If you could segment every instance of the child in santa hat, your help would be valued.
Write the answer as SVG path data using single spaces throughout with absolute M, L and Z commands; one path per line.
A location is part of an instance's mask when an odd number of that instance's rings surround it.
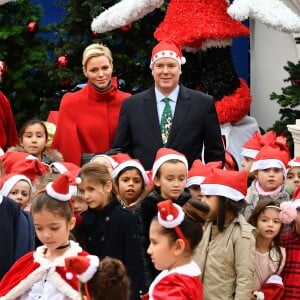
M 188 173 L 188 177 L 187 179 L 186 186 L 189 190 L 193 198 L 200 200 L 202 195 L 200 186 L 203 181 L 213 168 L 220 168 L 222 167 L 222 163 L 221 161 L 217 162 L 212 162 L 205 164 L 202 163 L 200 159 L 196 159 L 193 163 Z
M 292 222 L 290 227 L 288 231 L 282 234 L 280 238 L 280 246 L 285 248 L 286 254 L 286 261 L 283 269 L 281 274 L 285 289 L 284 296 L 283 294 L 282 300 L 299 299 L 300 297 L 300 288 L 299 284 L 300 278 L 300 271 L 299 273 L 300 265 L 300 187 L 298 186 L 294 194 L 293 201 L 297 211 L 297 215 L 294 222 Z
M 161 148 L 157 151 L 152 170 L 152 178 L 154 186 L 140 203 L 137 208 L 136 212 L 141 223 L 141 227 L 143 232 L 143 249 L 145 272 L 146 284 L 148 288 L 158 273 L 153 264 L 149 256 L 146 252 L 150 243 L 149 236 L 149 232 L 151 221 L 157 214 L 157 204 L 162 201 L 170 199 L 176 204 L 183 206 L 187 200 L 192 197 L 189 191 L 185 186 L 187 181 L 188 167 L 188 163 L 185 155 L 175 150 L 168 148 Z
M 291 160 L 289 161 L 288 166 L 287 175 L 285 181 L 285 189 L 290 195 L 292 197 L 297 187 L 299 186 L 300 182 L 300 156 L 296 156 Z
M 88 205 L 88 210 L 81 214 L 74 234 L 76 238 L 85 249 L 90 253 L 98 256 L 101 261 L 106 256 L 108 256 L 119 259 L 124 263 L 131 281 L 131 300 L 138 300 L 144 291 L 144 272 L 141 252 L 140 229 L 135 215 L 119 203 L 111 174 L 105 166 L 96 162 L 89 162 L 82 166 L 81 170 L 78 176 L 78 191 Z
M 212 171 L 201 184 L 202 202 L 207 203 L 210 208 L 208 219 L 204 227 L 204 232 L 203 237 L 196 251 L 194 258 L 199 265 L 202 272 L 202 280 L 204 287 L 204 299 L 209 300 L 222 299 L 226 300 L 241 299 L 251 299 L 251 289 L 253 281 L 254 268 L 255 238 L 254 236 L 255 228 L 246 222 L 245 218 L 240 213 L 245 205 L 244 197 L 247 191 L 247 173 L 244 171 L 233 171 L 214 168 Z
M 290 201 L 280 203 L 264 195 L 257 204 L 252 213 L 249 219 L 249 223 L 257 228 L 256 243 L 256 251 L 254 261 L 254 266 L 255 268 L 253 286 L 252 288 L 254 297 L 255 295 L 257 299 L 280 300 L 284 290 L 280 274 L 285 264 L 286 256 L 285 248 L 279 246 L 279 239 L 283 228 L 283 224 L 288 224 L 294 220 L 297 214 L 294 204 Z M 271 280 L 277 279 L 277 282 L 273 282 L 272 294 L 262 290 L 266 287 L 263 285 L 267 282 L 270 287 L 271 283 Z
M 112 176 L 116 185 L 119 200 L 123 206 L 128 208 L 134 212 L 138 204 L 141 199 L 141 197 L 144 192 L 149 180 L 146 171 L 138 160 L 130 159 L 125 159 L 123 162 L 119 162 L 118 166 L 112 171 Z
M 157 203 L 158 210 L 158 214 L 151 222 L 149 234 L 151 243 L 146 251 L 151 257 L 156 269 L 162 271 L 155 279 L 150 286 L 148 293 L 142 297 L 143 300 L 156 299 L 195 299 L 200 300 L 204 299 L 203 294 L 203 287 L 200 279 L 201 271 L 199 267 L 192 259 L 193 254 L 202 237 L 202 226 L 209 211 L 209 207 L 205 204 L 195 199 L 189 199 L 182 208 L 171 200 L 167 200 Z
M 125 267 L 121 261 L 117 259 L 109 257 L 105 257 L 100 263 L 98 257 L 93 255 L 89 255 L 87 256 L 79 256 L 69 257 L 65 259 L 66 270 L 72 278 L 75 274 L 80 281 L 80 293 L 83 300 L 109 299 L 110 300 L 129 300 L 129 290 L 130 282 Z
M 79 297 L 78 288 L 78 282 L 77 278 L 67 279 L 64 259 L 70 256 L 87 255 L 78 244 L 70 240 L 70 232 L 73 228 L 75 224 L 75 219 L 72 215 L 71 208 L 69 202 L 71 195 L 69 191 L 69 181 L 66 175 L 62 174 L 52 182 L 48 183 L 45 189 L 40 191 L 33 200 L 31 208 L 31 212 L 35 227 L 36 233 L 43 246 L 38 247 L 34 252 L 30 252 L 19 259 L 5 275 L 0 283 L 0 299 L 37 299 L 42 297 L 44 299 L 76 299 Z
M 270 197 L 281 202 L 290 200 L 290 195 L 284 190 L 284 181 L 286 176 L 288 163 L 290 159 L 290 153 L 285 143 L 274 141 L 264 146 L 263 146 L 256 156 L 251 167 L 250 172 L 255 174 L 255 179 L 249 188 L 248 187 L 246 198 L 247 205 L 243 213 L 246 219 L 248 219 L 259 200 L 261 195 Z

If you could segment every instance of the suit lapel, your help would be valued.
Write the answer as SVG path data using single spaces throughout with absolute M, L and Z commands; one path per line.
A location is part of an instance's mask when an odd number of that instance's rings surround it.
M 180 128 L 190 109 L 191 103 L 191 101 L 190 96 L 185 88 L 181 85 L 180 84 L 180 89 L 177 101 L 173 119 L 172 120 L 172 124 L 169 139 L 166 145 L 167 147 L 171 144 L 175 137 L 179 128 Z

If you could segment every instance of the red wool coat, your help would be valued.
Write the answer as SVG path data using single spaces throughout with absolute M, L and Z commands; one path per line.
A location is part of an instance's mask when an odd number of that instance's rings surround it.
M 56 149 L 62 153 L 66 162 L 71 162 L 75 164 L 80 165 L 82 153 L 87 153 L 104 152 L 111 148 L 114 138 L 118 122 L 121 105 L 123 100 L 131 95 L 118 90 L 117 78 L 112 78 L 112 86 L 107 92 L 98 92 L 89 81 L 84 88 L 74 93 L 66 93 L 63 97 L 61 101 L 56 131 L 52 145 L 52 149 Z

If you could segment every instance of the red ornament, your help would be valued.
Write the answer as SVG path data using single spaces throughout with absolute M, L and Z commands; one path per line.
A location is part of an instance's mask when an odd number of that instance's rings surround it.
M 56 64 L 57 68 L 64 68 L 68 66 L 68 59 L 67 55 L 63 55 L 59 56 L 56 60 Z
M 8 73 L 8 69 L 6 63 L 4 61 L 0 60 L 0 83 L 3 82 L 4 78 L 6 77 Z
M 300 79 L 294 79 L 293 82 L 295 86 L 300 86 Z
M 100 34 L 94 31 L 92 31 L 91 34 L 92 38 L 97 39 L 95 38 L 99 38 Z
M 36 32 L 38 28 L 38 23 L 34 21 L 29 21 L 31 22 L 28 22 L 27 28 L 28 32 L 33 34 L 36 33 Z
M 59 84 L 61 88 L 66 90 L 70 90 L 71 86 L 71 81 L 67 79 L 63 79 L 59 82 L 61 83 Z
M 126 25 L 119 28 L 123 31 L 127 31 L 131 29 L 132 27 L 132 23 L 130 23 Z

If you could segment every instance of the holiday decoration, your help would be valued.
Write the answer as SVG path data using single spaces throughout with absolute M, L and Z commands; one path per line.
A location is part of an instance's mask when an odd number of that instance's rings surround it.
M 132 28 L 132 24 L 130 22 L 129 24 L 121 27 L 120 29 L 123 31 L 127 31 L 131 29 Z
M 56 64 L 57 68 L 64 68 L 68 66 L 68 59 L 67 55 L 62 55 L 58 57 L 56 61 Z
M 170 0 L 166 12 L 165 18 L 159 25 L 154 33 L 155 39 L 160 40 L 171 39 L 180 44 L 183 50 L 199 54 L 201 61 L 198 69 L 196 64 L 192 65 L 198 72 L 195 77 L 199 81 L 192 84 L 201 86 L 201 91 L 214 96 L 222 133 L 225 137 L 228 150 L 239 163 L 242 159 L 240 152 L 242 146 L 259 127 L 255 119 L 248 116 L 251 102 L 251 95 L 250 90 L 246 82 L 238 76 L 233 63 L 230 49 L 233 38 L 249 35 L 250 30 L 239 21 L 251 17 L 275 29 L 287 32 L 295 32 L 300 31 L 300 19 L 279 0 L 236 0 L 230 5 L 228 0 Z M 92 29 L 98 32 L 105 32 L 125 25 L 143 17 L 164 2 L 162 1 L 141 0 L 137 1 L 123 0 L 101 13 L 98 17 L 94 18 L 91 25 Z
M 27 26 L 27 28 L 28 32 L 32 34 L 36 33 L 36 32 L 38 28 L 38 23 L 34 21 L 30 21 Z
M 62 79 L 64 80 L 61 80 L 59 84 L 62 89 L 66 90 L 70 90 L 71 88 L 71 81 L 67 79 Z

